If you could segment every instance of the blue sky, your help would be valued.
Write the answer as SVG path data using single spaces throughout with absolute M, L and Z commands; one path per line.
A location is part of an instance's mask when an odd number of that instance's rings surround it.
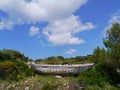
M 41 58 L 45 58 L 51 56 L 62 56 L 66 57 L 83 56 L 88 54 L 92 54 L 93 50 L 98 46 L 100 47 L 104 47 L 103 43 L 102 41 L 105 36 L 105 30 L 114 22 L 120 22 L 120 0 L 1 0 L 0 5 L 0 49 L 9 49 L 18 50 L 23 53 L 27 56 L 33 59 Z

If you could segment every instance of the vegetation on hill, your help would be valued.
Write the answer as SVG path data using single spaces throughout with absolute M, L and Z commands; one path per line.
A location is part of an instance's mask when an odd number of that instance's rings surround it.
M 69 58 L 65 58 L 62 56 L 53 56 L 43 59 L 39 59 L 35 60 L 36 63 L 43 64 L 63 64 L 61 65 L 66 64 L 80 64 L 87 63 L 94 62 L 93 59 L 92 55 L 88 55 L 86 56 L 78 56 Z

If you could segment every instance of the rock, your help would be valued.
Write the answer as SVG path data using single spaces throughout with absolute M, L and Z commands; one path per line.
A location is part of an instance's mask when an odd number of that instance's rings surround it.
M 62 76 L 56 76 L 56 78 L 62 78 Z
M 118 83 L 117 86 L 120 87 L 120 83 Z
M 25 90 L 29 90 L 29 87 L 25 87 Z

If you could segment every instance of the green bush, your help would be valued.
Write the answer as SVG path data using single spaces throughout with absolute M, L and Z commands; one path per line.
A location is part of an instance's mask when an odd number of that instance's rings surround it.
M 19 69 L 14 62 L 8 61 L 3 61 L 5 62 L 1 62 L 0 65 L 0 78 L 4 80 L 5 79 L 9 80 L 13 80 L 17 79 L 17 76 L 19 72 Z
M 120 81 L 120 77 L 118 73 L 115 72 L 113 73 L 112 69 L 106 65 L 102 63 L 100 65 L 100 63 L 96 65 L 93 69 L 80 73 L 79 77 L 78 75 L 78 80 L 82 82 L 83 83 L 83 87 L 87 88 L 84 90 L 106 90 L 108 89 L 104 89 L 102 88 L 107 88 L 108 84 L 110 89 L 111 88 L 113 88 L 108 90 L 118 90 L 116 86 L 115 86 L 117 82 L 118 82 Z M 112 89 L 115 88 L 117 89 Z
M 0 62 L 0 79 L 4 80 L 13 81 L 17 81 L 23 79 L 25 77 L 31 76 L 35 73 L 33 69 L 29 68 L 28 65 L 25 64 L 25 63 L 18 61 L 15 62 L 11 61 L 2 61 L 4 62 Z

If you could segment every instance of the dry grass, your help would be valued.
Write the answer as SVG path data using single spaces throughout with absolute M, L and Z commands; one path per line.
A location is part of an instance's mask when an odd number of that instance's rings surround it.
M 36 75 L 36 76 L 24 79 L 24 80 L 18 82 L 14 82 L 0 81 L 0 90 L 41 90 L 41 89 L 45 84 L 50 83 L 48 84 L 53 85 L 57 87 L 57 90 L 64 90 L 65 86 L 70 82 L 74 82 L 77 81 L 77 78 L 73 77 L 68 77 L 56 78 L 55 76 L 49 75 L 51 76 L 47 75 Z

